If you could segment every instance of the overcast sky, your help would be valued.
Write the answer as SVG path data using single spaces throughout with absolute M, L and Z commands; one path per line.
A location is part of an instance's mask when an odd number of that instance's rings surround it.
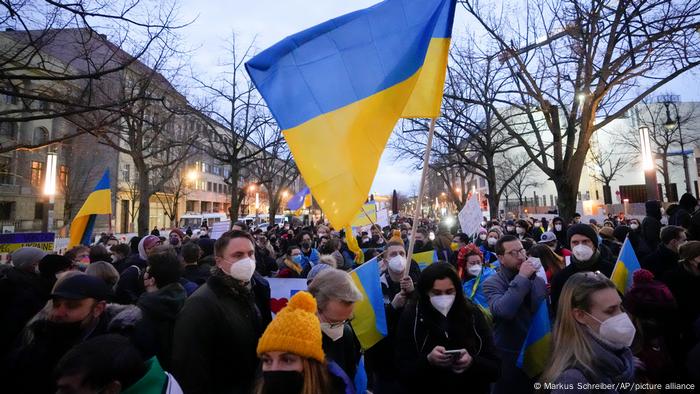
M 337 16 L 375 4 L 377 0 L 228 0 L 181 0 L 180 14 L 183 20 L 197 19 L 181 33 L 187 46 L 194 49 L 192 60 L 193 69 L 206 73 L 214 69 L 225 57 L 225 43 L 235 31 L 240 44 L 248 44 L 254 39 L 257 48 L 261 50 L 294 33 Z M 394 188 L 409 193 L 417 189 L 420 173 L 407 163 L 395 163 L 391 157 L 391 152 L 385 151 L 371 191 L 389 195 Z M 690 75 L 670 83 L 668 89 L 680 94 L 684 100 L 700 101 L 700 93 L 697 88 L 698 75 Z M 463 9 L 458 6 L 455 25 L 454 38 L 464 34 L 468 20 Z

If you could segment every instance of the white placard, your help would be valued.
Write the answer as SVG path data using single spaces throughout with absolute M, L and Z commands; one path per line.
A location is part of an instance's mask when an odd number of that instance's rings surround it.
M 270 304 L 273 314 L 277 312 L 287 305 L 289 299 L 297 292 L 307 290 L 307 279 L 287 278 L 266 278 L 269 283 L 271 292 L 270 297 Z
M 465 204 L 463 208 L 458 215 L 459 222 L 463 233 L 470 235 L 476 234 L 481 226 L 482 214 L 476 195 L 472 195 Z
M 212 225 L 209 236 L 210 238 L 215 240 L 219 238 L 221 235 L 229 230 L 230 221 L 220 221 L 222 222 L 217 222 Z
M 377 212 L 376 224 L 377 224 L 383 228 L 389 226 L 389 218 L 388 211 L 387 209 L 383 209 Z

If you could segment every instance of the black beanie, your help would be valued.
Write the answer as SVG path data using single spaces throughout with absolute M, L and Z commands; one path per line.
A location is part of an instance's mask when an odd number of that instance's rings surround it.
M 598 243 L 598 237 L 595 231 L 591 226 L 587 224 L 579 223 L 580 224 L 575 224 L 569 227 L 567 231 L 567 240 L 570 245 L 571 239 L 573 235 L 579 234 L 585 236 L 590 239 L 593 244 L 597 247 Z

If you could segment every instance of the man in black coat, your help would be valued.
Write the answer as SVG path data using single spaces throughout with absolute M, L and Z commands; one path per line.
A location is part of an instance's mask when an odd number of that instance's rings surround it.
M 188 298 L 176 321 L 173 343 L 172 371 L 185 393 L 251 393 L 258 364 L 256 350 L 257 342 L 267 325 L 271 321 L 269 284 L 255 270 L 255 250 L 253 238 L 246 232 L 234 230 L 222 235 L 214 244 L 216 268 L 207 282 Z
M 569 278 L 576 273 L 583 272 L 592 272 L 599 271 L 609 278 L 611 275 L 615 264 L 605 256 L 600 250 L 598 243 L 598 236 L 595 231 L 590 225 L 579 223 L 569 227 L 567 231 L 568 242 L 571 247 L 572 253 L 569 264 L 552 278 L 551 285 L 551 303 L 554 307 L 558 304 L 558 299 L 565 283 Z M 608 250 L 607 255 L 611 255 Z
M 660 242 L 660 233 L 662 226 L 660 222 L 662 218 L 661 209 L 661 202 L 653 200 L 645 202 L 646 215 L 641 224 L 641 234 L 648 247 L 652 250 L 655 250 L 658 246 Z
M 652 272 L 655 278 L 663 278 L 666 272 L 676 267 L 679 259 L 678 251 L 680 246 L 686 242 L 687 236 L 685 229 L 679 226 L 670 225 L 665 227 L 661 231 L 661 242 L 657 248 L 653 253 L 649 254 L 642 258 L 640 263 L 642 268 L 646 269 Z

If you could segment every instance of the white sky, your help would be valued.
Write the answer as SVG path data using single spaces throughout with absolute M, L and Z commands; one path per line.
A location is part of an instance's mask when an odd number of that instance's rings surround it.
M 380 0 L 230 0 L 181 0 L 179 14 L 183 20 L 196 19 L 191 25 L 185 28 L 181 35 L 187 46 L 194 49 L 192 60 L 192 68 L 203 73 L 211 73 L 226 56 L 225 46 L 234 31 L 241 45 L 246 45 L 255 39 L 256 47 L 261 50 L 294 33 L 337 16 L 375 4 Z M 408 163 L 395 163 L 391 157 L 391 152 L 385 151 L 380 164 L 371 192 L 390 194 L 393 189 L 409 193 L 415 190 L 421 174 Z M 673 91 L 681 95 L 683 100 L 700 100 L 700 94 L 697 90 L 697 75 L 684 77 L 680 80 L 672 81 L 664 91 Z M 467 22 L 465 11 L 458 5 L 453 37 L 458 37 L 464 34 Z

